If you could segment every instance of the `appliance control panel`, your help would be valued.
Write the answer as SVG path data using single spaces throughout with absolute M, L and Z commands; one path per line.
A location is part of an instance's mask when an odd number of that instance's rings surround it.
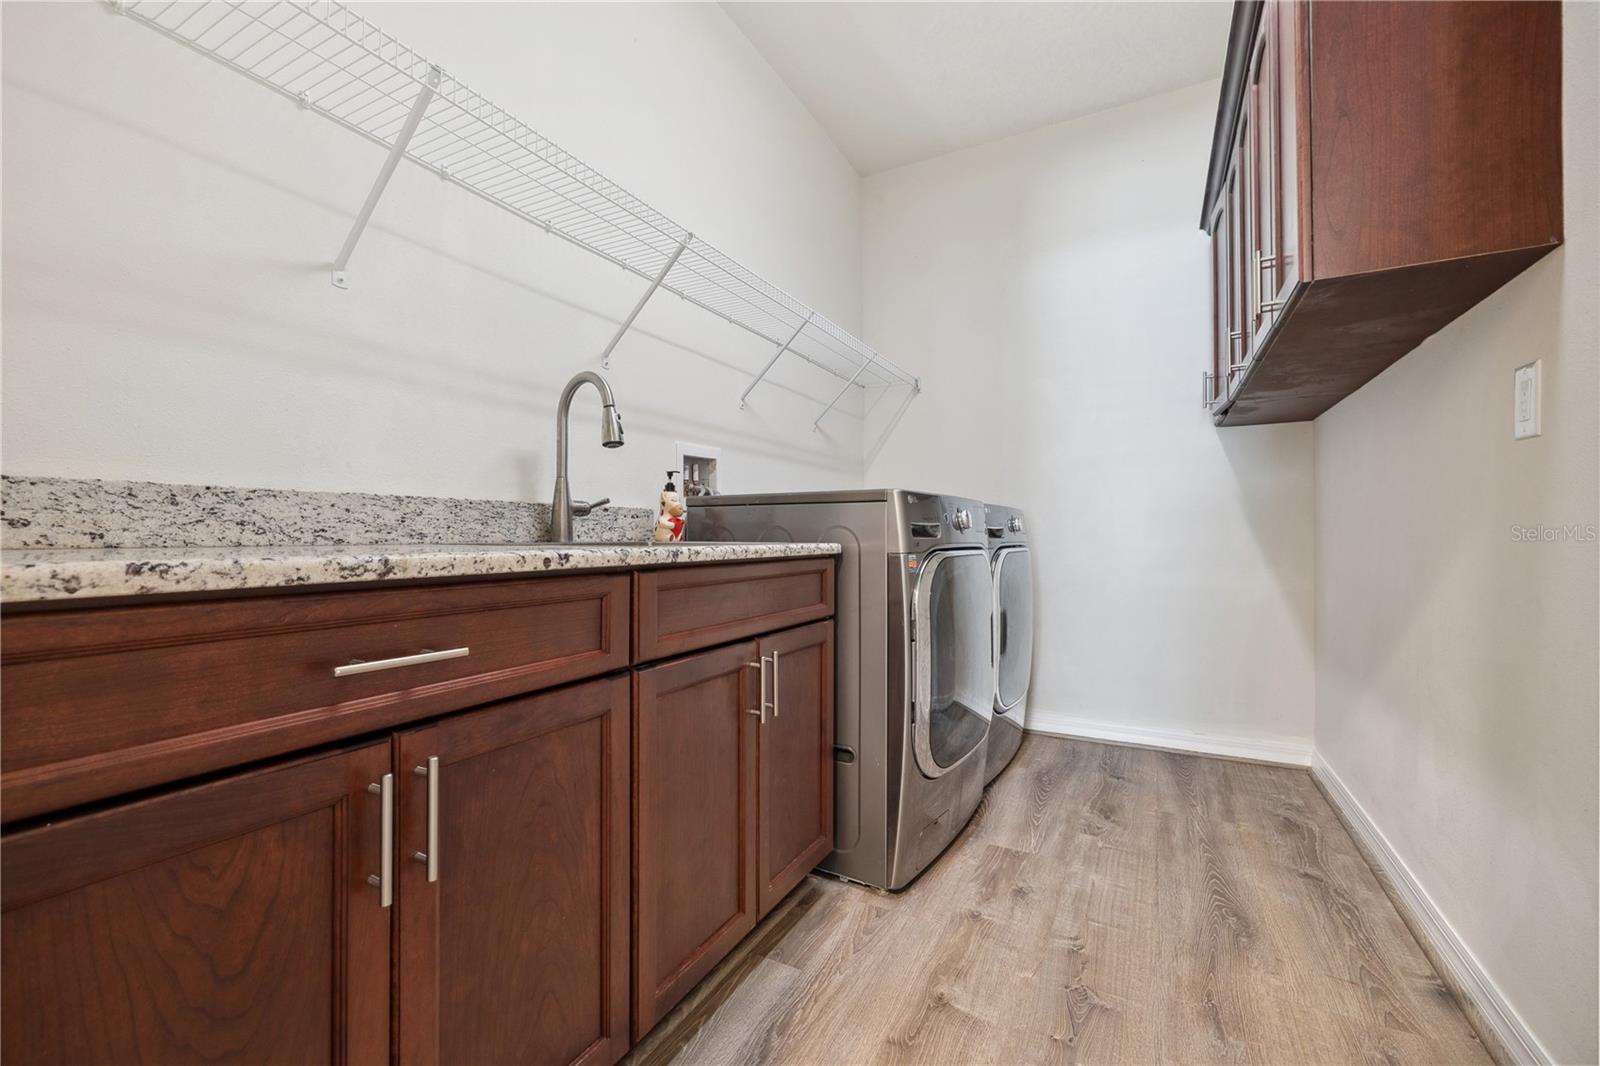
M 904 545 L 903 551 L 925 551 L 940 545 L 955 544 L 984 543 L 986 531 L 983 522 L 985 512 L 981 502 L 962 497 L 906 492 L 897 492 L 892 495 L 895 506 L 894 525 L 891 530 L 891 540 Z

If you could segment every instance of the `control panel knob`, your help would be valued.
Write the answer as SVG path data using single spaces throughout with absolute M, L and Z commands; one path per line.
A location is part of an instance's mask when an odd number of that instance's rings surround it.
M 1020 516 L 1014 515 L 1008 519 L 1007 527 L 1010 532 L 1019 534 L 1023 532 L 1023 523 Z
M 969 510 L 965 508 L 957 508 L 952 516 L 952 523 L 955 529 L 962 531 L 968 531 L 971 527 L 971 515 Z

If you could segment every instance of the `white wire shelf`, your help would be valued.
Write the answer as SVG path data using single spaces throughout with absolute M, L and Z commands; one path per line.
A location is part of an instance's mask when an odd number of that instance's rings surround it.
M 776 348 L 753 387 L 780 357 L 789 352 L 846 382 L 835 402 L 854 384 L 867 388 L 908 387 L 912 396 L 921 389 L 917 378 L 890 362 L 846 330 L 680 226 L 376 26 L 334 0 L 211 0 L 121 0 L 112 7 L 391 151 L 391 157 L 339 258 L 342 269 L 398 158 L 405 157 L 512 214 L 597 255 L 651 283 L 634 315 L 658 286 L 758 336 Z

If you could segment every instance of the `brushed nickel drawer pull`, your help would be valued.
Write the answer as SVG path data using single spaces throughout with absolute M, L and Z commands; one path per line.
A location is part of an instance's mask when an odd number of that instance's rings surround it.
M 746 663 L 750 668 L 761 672 L 755 685 L 755 706 L 750 708 L 747 714 L 753 714 L 762 719 L 762 725 L 766 725 L 766 709 L 772 707 L 774 720 L 778 715 L 778 708 L 766 700 L 766 665 L 772 660 L 763 655 L 752 663 Z M 774 681 L 778 675 L 775 671 L 773 677 Z
M 335 667 L 332 674 L 336 677 L 342 677 L 440 661 L 468 656 L 470 651 L 469 647 L 460 647 L 451 649 L 436 651 L 426 649 L 416 654 L 372 661 L 354 660 L 345 665 Z
M 766 723 L 769 708 L 774 718 L 778 717 L 777 696 L 777 656 L 775 652 L 772 656 L 760 656 L 757 661 L 748 662 L 747 667 L 759 669 L 758 696 L 758 709 L 749 709 L 747 713 L 760 717 L 762 726 Z M 768 684 L 768 668 L 769 662 L 772 668 L 772 686 L 773 698 L 770 702 L 767 698 Z
M 384 773 L 380 783 L 368 784 L 368 791 L 380 796 L 381 808 L 380 874 L 368 875 L 367 881 L 379 888 L 380 904 L 384 909 L 390 907 L 393 902 L 394 850 L 394 773 Z
M 414 766 L 414 775 L 427 778 L 426 852 L 413 852 L 413 858 L 426 864 L 428 883 L 437 882 L 439 875 L 439 784 L 440 762 L 438 756 L 430 756 L 424 765 Z
M 758 707 L 747 709 L 747 714 L 760 717 L 760 724 L 765 725 L 767 705 L 766 697 L 767 657 L 759 657 L 757 661 L 752 661 L 746 664 L 748 668 L 758 669 L 758 688 L 757 699 Z
M 1255 306 L 1258 314 L 1274 313 L 1282 309 L 1283 301 L 1267 299 L 1269 292 L 1266 282 L 1266 271 L 1277 267 L 1277 256 L 1255 252 Z
M 779 695 L 779 652 L 775 649 L 771 654 L 772 676 L 772 695 L 771 706 L 773 718 L 778 718 L 780 714 Z

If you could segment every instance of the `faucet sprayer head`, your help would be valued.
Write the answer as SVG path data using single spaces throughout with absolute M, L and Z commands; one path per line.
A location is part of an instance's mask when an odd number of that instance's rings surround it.
M 620 416 L 613 403 L 603 404 L 601 419 L 601 444 L 607 448 L 617 448 L 624 445 L 624 431 Z

